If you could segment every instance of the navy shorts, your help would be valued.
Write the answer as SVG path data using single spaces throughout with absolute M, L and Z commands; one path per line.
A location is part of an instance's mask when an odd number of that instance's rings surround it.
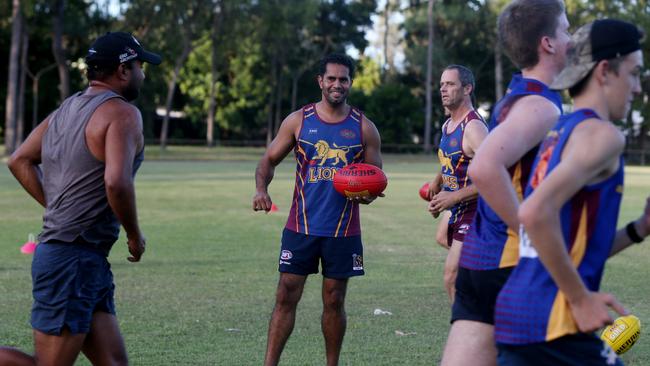
M 586 366 L 623 366 L 622 361 L 611 348 L 593 334 L 586 334 L 582 333 L 562 337 L 552 341 L 525 345 L 513 345 L 497 344 L 498 352 L 498 366 L 571 366 L 575 365 Z
M 494 325 L 494 314 L 497 296 L 507 280 L 514 267 L 504 268 L 492 270 L 470 270 L 459 266 L 455 287 L 456 291 L 454 302 L 452 306 L 452 315 L 451 322 L 458 320 L 470 320 Z
M 279 272 L 303 275 L 318 273 L 319 259 L 321 263 L 323 276 L 328 278 L 341 279 L 357 276 L 364 275 L 363 260 L 363 249 L 360 236 L 342 237 L 327 237 L 308 235 L 295 232 L 285 228 L 282 235 L 282 242 L 279 263 Z
M 32 264 L 33 302 L 31 318 L 31 323 L 33 328 L 47 334 L 60 335 L 66 326 L 72 334 L 89 333 L 93 314 L 98 311 L 115 314 L 113 277 L 106 257 L 99 252 L 76 244 L 62 243 L 42 243 L 37 245 Z

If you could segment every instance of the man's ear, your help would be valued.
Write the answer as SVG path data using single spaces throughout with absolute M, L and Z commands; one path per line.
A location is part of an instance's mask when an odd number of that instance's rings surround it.
M 608 74 L 612 72 L 609 61 L 607 60 L 602 60 L 598 62 L 594 68 L 593 72 L 594 76 L 598 80 L 600 84 L 604 84 L 607 82 L 608 78 Z
M 323 86 L 323 76 L 321 75 L 317 75 L 317 81 L 319 85 L 319 86 L 322 90 Z
M 546 52 L 550 54 L 554 54 L 556 53 L 556 49 L 553 43 L 553 39 L 551 37 L 547 36 L 543 36 L 540 41 L 540 47 Z
M 468 96 L 471 95 L 471 94 L 473 90 L 473 86 L 470 84 L 466 84 L 468 85 L 463 86 L 464 95 Z
M 128 76 L 131 70 L 123 63 L 122 63 L 118 66 L 117 73 L 118 77 L 120 80 L 124 80 L 128 79 Z

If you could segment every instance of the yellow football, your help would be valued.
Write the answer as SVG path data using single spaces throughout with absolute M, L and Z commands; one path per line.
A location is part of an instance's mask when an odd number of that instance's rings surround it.
M 601 339 L 605 342 L 619 355 L 624 353 L 630 349 L 638 339 L 640 335 L 640 321 L 635 315 L 628 315 L 626 316 L 622 316 L 618 318 L 610 325 L 604 329 L 601 335 Z

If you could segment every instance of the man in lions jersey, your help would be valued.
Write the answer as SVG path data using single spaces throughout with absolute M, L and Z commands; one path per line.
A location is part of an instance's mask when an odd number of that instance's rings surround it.
M 438 154 L 441 170 L 429 185 L 430 202 L 428 208 L 435 218 L 444 210 L 448 210 L 450 215 L 443 215 L 439 230 L 445 230 L 443 241 L 449 250 L 444 266 L 444 282 L 450 301 L 454 302 L 455 282 L 458 269 L 458 262 L 465 235 L 468 231 L 476 209 L 477 190 L 472 184 L 467 174 L 467 168 L 478 147 L 488 133 L 487 127 L 483 119 L 473 107 L 471 100 L 475 85 L 473 73 L 466 67 L 459 65 L 451 65 L 446 67 L 441 76 L 440 89 L 442 104 L 449 112 L 450 117 L 443 125 Z
M 297 161 L 294 195 L 287 223 L 283 232 L 279 264 L 280 277 L 276 295 L 276 300 L 269 326 L 265 365 L 277 365 L 283 348 L 294 327 L 297 304 L 300 300 L 307 276 L 318 271 L 320 261 L 323 276 L 322 293 L 323 302 L 322 329 L 325 339 L 327 365 L 337 365 L 346 328 L 346 317 L 344 306 L 348 278 L 364 274 L 358 203 L 370 204 L 376 197 L 366 197 L 350 200 L 334 190 L 332 179 L 337 170 L 349 164 L 364 162 L 381 168 L 380 137 L 375 125 L 357 109 L 348 105 L 346 101 L 354 74 L 354 63 L 347 55 L 333 54 L 322 59 L 319 67 L 318 82 L 322 92 L 322 100 L 292 113 L 283 121 L 278 133 L 261 159 L 256 170 L 256 193 L 253 199 L 253 210 L 270 211 L 272 204 L 267 188 L 273 177 L 275 168 L 292 149 Z

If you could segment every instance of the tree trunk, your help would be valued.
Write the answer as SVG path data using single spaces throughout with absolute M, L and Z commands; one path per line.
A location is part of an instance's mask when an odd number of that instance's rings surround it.
M 212 28 L 212 34 L 211 41 L 212 39 L 211 56 L 211 79 L 208 114 L 206 124 L 207 122 L 206 142 L 209 147 L 214 146 L 214 122 L 216 110 L 216 93 L 217 95 L 216 86 L 218 79 L 218 39 L 220 31 L 221 19 L 223 12 L 222 6 L 220 2 L 217 2 L 213 15 Z
M 16 150 L 16 133 L 17 109 L 19 81 L 20 44 L 22 40 L 23 24 L 24 19 L 22 13 L 20 0 L 13 0 L 12 19 L 12 33 L 10 50 L 9 54 L 8 81 L 6 103 L 5 128 L 5 154 L 10 155 Z
M 19 84 L 17 120 L 16 125 L 16 146 L 19 146 L 24 141 L 25 120 L 24 116 L 25 106 L 25 88 L 27 72 L 27 58 L 29 41 L 29 37 L 24 26 L 23 29 L 22 35 L 21 56 L 20 80 Z
M 168 91 L 165 105 L 166 109 L 161 130 L 160 139 L 160 146 L 161 150 L 165 150 L 166 148 L 170 115 L 175 89 L 180 72 L 184 64 L 192 49 L 191 39 L 188 37 L 184 37 L 184 44 L 183 49 L 176 61 L 171 80 L 167 83 Z
M 58 64 L 53 63 L 38 71 L 35 75 L 31 73 L 27 67 L 25 69 L 26 72 L 32 79 L 32 130 L 37 126 L 39 122 L 38 118 L 39 96 L 39 82 L 42 75 L 47 72 L 55 68 Z
M 53 54 L 58 68 L 60 83 L 59 87 L 60 95 L 60 100 L 61 102 L 67 98 L 70 93 L 69 91 L 70 85 L 69 76 L 69 72 L 67 64 L 66 53 L 62 43 L 63 34 L 64 12 L 66 0 L 55 0 L 53 22 L 53 29 L 52 46 Z
M 297 98 L 299 87 L 299 82 L 304 74 L 313 67 L 314 67 L 317 62 L 325 57 L 328 53 L 328 47 L 324 47 L 312 60 L 317 60 L 303 65 L 299 68 L 298 72 L 292 73 L 291 80 L 292 78 L 291 99 L 291 112 L 295 111 L 297 107 Z
M 432 150 L 431 141 L 432 114 L 432 77 L 433 67 L 432 63 L 433 49 L 434 31 L 433 12 L 434 0 L 429 0 L 427 13 L 428 23 L 428 37 L 427 60 L 426 88 L 425 119 L 424 146 L 424 151 L 426 154 L 430 154 Z
M 495 58 L 495 96 L 496 100 L 500 100 L 503 96 L 504 92 L 503 91 L 503 70 L 501 52 L 502 54 L 501 48 L 501 44 L 499 40 L 496 41 L 495 52 L 494 56 Z
M 38 124 L 38 107 L 39 99 L 38 95 L 39 91 L 39 78 L 37 77 L 33 77 L 32 80 L 32 127 L 31 125 L 32 130 L 35 129 Z
M 300 75 L 293 75 L 292 78 L 291 100 L 291 112 L 295 111 L 297 107 L 297 99 L 298 87 L 298 83 L 300 79 Z
M 207 119 L 206 124 L 207 122 L 206 143 L 209 148 L 210 147 L 214 146 L 214 124 L 216 109 L 216 95 L 217 71 L 215 57 L 216 59 L 216 52 L 213 52 L 212 59 L 212 78 L 210 88 L 209 103 Z
M 381 73 L 380 75 L 382 84 L 385 81 L 389 66 L 388 57 L 388 46 L 389 28 L 390 6 L 390 0 L 384 0 L 386 1 L 383 14 L 384 18 L 384 24 L 385 30 L 384 28 L 383 43 L 383 63 Z
M 283 88 L 284 76 L 282 64 L 279 68 L 279 77 L 276 88 L 275 99 L 276 97 L 275 104 L 274 131 L 274 136 L 276 136 L 280 126 L 281 122 L 282 99 L 283 93 L 282 94 Z
M 277 78 L 276 75 L 276 69 L 277 59 L 275 53 L 272 58 L 270 74 L 271 86 L 270 94 L 268 100 L 268 115 L 267 122 L 266 145 L 269 146 L 273 138 L 273 107 L 275 86 Z

